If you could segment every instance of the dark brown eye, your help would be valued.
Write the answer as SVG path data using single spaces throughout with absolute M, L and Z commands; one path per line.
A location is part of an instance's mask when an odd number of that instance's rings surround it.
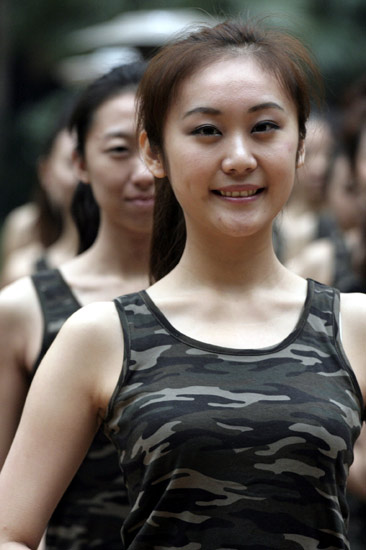
M 264 122 L 257 123 L 254 127 L 252 131 L 252 133 L 266 133 L 275 130 L 279 129 L 279 126 L 275 123 L 271 121 L 262 121 Z
M 195 135 L 212 136 L 220 135 L 221 133 L 220 132 L 215 126 L 211 125 L 203 125 L 194 129 L 192 133 Z

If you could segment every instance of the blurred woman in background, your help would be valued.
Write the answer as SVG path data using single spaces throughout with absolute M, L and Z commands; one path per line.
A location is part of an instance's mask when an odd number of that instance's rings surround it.
M 4 286 L 23 276 L 28 275 L 35 271 L 57 266 L 75 256 L 78 242 L 77 232 L 70 211 L 71 200 L 76 187 L 77 181 L 76 175 L 72 165 L 72 156 L 75 146 L 75 139 L 67 127 L 71 107 L 68 103 L 56 126 L 46 142 L 43 152 L 37 162 L 37 170 L 39 186 L 36 192 L 36 201 L 25 205 L 9 215 L 4 225 L 3 234 L 3 262 L 0 285 Z
M 74 159 L 80 182 L 73 206 L 82 230 L 81 250 L 88 249 L 57 269 L 47 270 L 19 280 L 3 290 L 0 295 L 0 404 L 1 411 L 0 448 L 1 463 L 4 461 L 16 429 L 30 382 L 42 358 L 66 319 L 81 306 L 144 288 L 148 285 L 148 267 L 154 198 L 153 178 L 141 161 L 136 140 L 135 115 L 135 90 L 144 69 L 144 63 L 137 63 L 116 68 L 91 84 L 81 96 L 72 113 L 70 127 L 76 135 L 77 147 Z M 120 522 L 128 511 L 127 498 L 115 450 L 100 429 L 86 457 L 52 516 L 47 529 L 46 550 L 120 549 Z M 93 211 L 82 209 L 83 219 L 78 215 L 83 198 Z M 95 208 L 94 197 L 99 209 Z

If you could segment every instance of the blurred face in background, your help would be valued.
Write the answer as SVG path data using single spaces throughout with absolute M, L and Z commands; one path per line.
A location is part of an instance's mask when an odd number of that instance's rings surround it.
M 359 189 L 351 163 L 350 159 L 345 155 L 340 155 L 335 159 L 329 179 L 328 196 L 328 203 L 330 208 L 334 214 L 341 230 L 346 231 L 360 226 L 362 219 L 362 210 L 360 200 L 360 194 Z
M 333 143 L 333 140 L 330 127 L 326 121 L 314 118 L 309 120 L 307 124 L 307 133 L 305 141 L 305 164 L 297 170 L 297 186 L 301 188 L 301 193 L 308 202 L 316 206 L 324 201 L 325 195 L 325 189 Z
M 366 125 L 361 133 L 361 134 L 357 152 L 356 157 L 356 169 L 357 177 L 362 188 L 366 190 Z
M 101 210 L 101 217 L 118 228 L 135 233 L 151 233 L 154 201 L 154 182 L 153 177 L 142 162 L 136 137 L 135 102 L 135 94 L 131 92 L 124 92 L 107 100 L 95 111 L 92 124 L 87 135 L 86 140 L 84 157 L 79 159 L 80 177 L 85 183 L 89 183 L 92 187 L 95 199 Z
M 355 160 L 355 172 L 357 180 L 360 190 L 360 200 L 364 218 L 365 218 L 366 214 L 366 125 L 361 133 Z
M 39 178 L 42 185 L 53 204 L 62 209 L 69 209 L 77 182 L 77 176 L 73 166 L 73 161 L 72 159 L 75 146 L 75 141 L 73 136 L 65 129 L 59 132 L 55 139 L 51 150 L 48 156 L 41 159 L 39 163 L 38 170 Z

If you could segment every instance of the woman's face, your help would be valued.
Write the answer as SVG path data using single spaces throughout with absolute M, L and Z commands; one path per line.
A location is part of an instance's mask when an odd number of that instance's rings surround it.
M 292 189 L 297 165 L 301 158 L 301 151 L 298 160 L 299 134 L 296 108 L 274 76 L 265 71 L 249 56 L 222 59 L 197 72 L 183 82 L 168 114 L 164 130 L 164 155 L 155 160 L 153 169 L 156 176 L 160 177 L 165 173 L 169 178 L 177 198 L 183 209 L 187 226 L 187 234 L 194 228 L 222 233 L 234 236 L 248 236 L 264 228 L 268 231 L 274 218 L 287 201 Z
M 94 115 L 92 124 L 86 139 L 84 159 L 79 159 L 82 170 L 80 174 L 83 181 L 92 185 L 94 196 L 101 209 L 101 216 L 113 223 L 133 232 L 151 232 L 154 197 L 153 177 L 144 165 L 140 157 L 136 139 L 135 112 L 135 95 L 131 92 L 116 96 L 108 100 L 98 108 Z
M 69 209 L 77 183 L 77 177 L 73 167 L 72 157 L 75 146 L 75 141 L 73 136 L 65 129 L 60 131 L 54 141 L 50 154 L 39 162 L 39 174 L 41 182 L 52 202 L 61 209 Z

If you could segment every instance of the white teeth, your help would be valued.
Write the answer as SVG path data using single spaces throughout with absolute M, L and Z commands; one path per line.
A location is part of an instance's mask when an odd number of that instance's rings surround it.
M 246 197 L 251 196 L 255 194 L 257 190 L 256 189 L 254 190 L 232 191 L 219 191 L 222 196 L 229 197 Z

